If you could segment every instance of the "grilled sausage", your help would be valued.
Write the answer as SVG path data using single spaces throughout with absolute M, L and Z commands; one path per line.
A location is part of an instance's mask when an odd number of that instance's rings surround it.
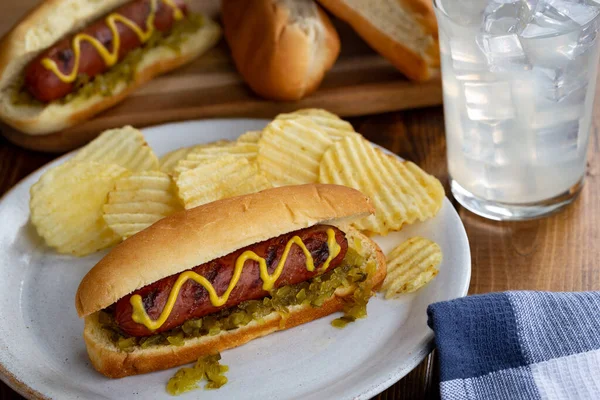
M 55 61 L 60 71 L 67 76 L 74 69 L 75 57 L 72 43 L 74 34 L 60 41 L 39 55 L 29 63 L 25 70 L 25 87 L 34 97 L 43 102 L 49 102 L 64 97 L 75 89 L 75 82 L 64 82 L 52 71 L 46 68 L 41 62 L 45 57 Z M 83 39 L 80 43 L 81 50 L 78 74 L 84 74 L 91 78 L 109 69 L 104 60 L 95 47 Z M 147 32 L 146 21 L 151 11 L 151 0 L 135 0 L 113 11 L 123 16 L 135 23 L 142 31 Z M 132 29 L 121 22 L 117 21 L 116 27 L 120 37 L 120 45 L 118 55 L 118 60 L 122 60 L 128 53 L 142 45 L 139 37 Z M 112 32 L 104 17 L 77 33 L 85 33 L 95 38 L 104 45 L 106 49 L 112 52 L 114 42 Z M 157 7 L 153 26 L 160 32 L 168 32 L 175 22 L 174 9 L 162 0 L 157 0 Z M 174 4 L 184 13 L 188 12 L 184 0 L 173 0 Z
M 132 308 L 130 301 L 131 295 L 138 294 L 142 297 L 145 310 L 152 320 L 158 319 L 167 301 L 171 290 L 179 275 L 173 275 L 146 286 L 119 300 L 115 308 L 115 319 L 121 330 L 132 336 L 146 336 L 175 328 L 191 318 L 198 318 L 225 308 L 232 307 L 244 301 L 265 297 L 269 293 L 262 288 L 263 282 L 260 276 L 258 261 L 248 260 L 245 264 L 238 283 L 231 293 L 227 302 L 221 307 L 213 306 L 204 287 L 194 281 L 190 280 L 183 284 L 173 309 L 165 323 L 155 331 L 150 331 L 143 325 L 132 321 Z M 337 243 L 341 246 L 340 253 L 331 261 L 328 271 L 340 265 L 347 251 L 348 243 L 344 233 L 335 227 L 322 225 L 312 227 L 282 235 L 241 249 L 222 257 L 198 266 L 192 270 L 210 281 L 219 296 L 225 292 L 231 280 L 237 258 L 246 250 L 250 250 L 266 260 L 268 272 L 272 274 L 280 260 L 288 241 L 295 235 L 299 236 L 313 257 L 315 270 L 311 272 L 306 269 L 306 258 L 301 248 L 296 245 L 292 245 L 281 275 L 274 284 L 275 288 L 302 282 L 322 273 L 321 267 L 329 256 L 327 229 L 334 229 Z

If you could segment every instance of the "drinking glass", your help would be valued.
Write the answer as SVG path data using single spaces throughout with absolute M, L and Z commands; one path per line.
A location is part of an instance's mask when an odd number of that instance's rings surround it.
M 600 14 L 600 0 L 484 0 L 434 0 L 439 29 L 448 163 L 452 194 L 463 206 L 477 214 L 494 220 L 523 220 L 547 215 L 569 204 L 581 190 L 585 174 L 587 149 L 591 126 L 598 63 Z

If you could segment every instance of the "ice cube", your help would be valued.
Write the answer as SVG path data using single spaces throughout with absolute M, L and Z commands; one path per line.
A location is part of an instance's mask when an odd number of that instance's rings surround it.
M 521 7 L 519 11 L 519 20 L 523 23 L 529 22 L 534 13 L 538 3 L 541 0 L 522 0 L 520 3 Z
M 588 79 L 587 74 L 581 70 L 567 67 L 566 69 L 551 69 L 538 67 L 534 67 L 534 72 L 537 74 L 535 82 L 536 88 L 542 96 L 554 102 L 562 102 L 566 99 L 573 100 L 578 103 L 583 103 L 585 99 L 585 95 L 587 91 Z
M 487 59 L 491 71 L 496 71 L 500 72 L 509 71 L 525 70 L 530 68 L 529 63 L 519 39 L 516 34 L 493 35 L 483 34 L 479 36 L 478 41 Z
M 441 50 L 443 56 L 447 56 L 451 58 L 451 62 L 454 73 L 460 80 L 462 76 L 470 75 L 475 71 L 487 71 L 487 59 L 476 42 L 476 37 L 479 31 L 479 26 L 463 26 L 447 18 L 441 18 L 439 22 Z
M 535 130 L 544 129 L 548 129 L 583 117 L 584 111 L 584 107 L 583 103 L 577 104 L 562 104 L 559 106 L 553 102 L 544 103 L 542 99 L 538 99 L 538 104 L 536 105 L 536 109 L 531 116 L 530 123 L 531 128 Z
M 525 53 L 528 57 L 532 64 L 550 68 L 560 68 L 565 66 L 573 57 L 573 53 L 577 46 L 581 31 L 580 26 L 554 8 L 544 3 L 544 7 L 538 7 L 533 18 L 518 34 L 521 43 Z
M 538 165 L 553 165 L 578 158 L 579 156 L 578 140 L 580 120 L 572 120 L 550 127 L 538 130 L 535 136 L 535 163 Z
M 575 24 L 580 27 L 579 36 L 577 42 L 574 42 L 568 46 L 564 46 L 561 51 L 567 58 L 572 59 L 582 54 L 595 44 L 596 37 L 600 26 L 600 4 L 594 2 L 590 0 L 548 0 L 552 8 L 565 17 L 572 21 L 569 26 Z
M 536 133 L 536 142 L 540 147 L 555 148 L 565 148 L 577 147 L 579 127 L 580 123 L 579 120 L 572 120 L 550 127 L 538 130 Z
M 470 37 L 455 37 L 450 40 L 450 44 L 452 64 L 457 77 L 477 71 L 483 71 L 487 70 L 487 59 L 475 41 L 475 34 Z
M 597 38 L 598 32 L 600 28 L 600 14 L 590 22 L 583 26 L 577 45 L 573 52 L 573 56 L 576 57 L 584 53 L 592 48 L 592 47 L 597 45 Z
M 507 138 L 508 132 L 514 128 L 511 121 L 474 121 L 466 119 L 462 123 L 463 136 L 461 141 L 462 145 L 462 151 L 466 157 L 475 160 L 483 161 L 491 165 L 499 165 L 506 164 L 509 159 L 507 151 L 509 144 Z
M 482 161 L 489 163 L 493 161 L 493 146 L 484 142 L 476 141 L 469 138 L 469 137 L 466 133 L 463 135 L 462 146 L 462 152 L 464 155 L 466 157 L 473 160 Z
M 484 12 L 484 18 L 482 28 L 483 32 L 493 35 L 502 35 L 516 32 L 519 22 L 519 16 L 521 5 L 519 0 L 510 0 L 506 3 L 495 1 L 490 3 Z
M 474 39 L 476 38 L 466 38 L 454 38 L 450 39 L 451 58 L 453 59 L 454 67 L 459 69 L 464 68 L 470 69 L 486 65 L 486 60 Z
M 577 29 L 581 26 L 578 24 L 566 14 L 552 5 L 552 1 L 560 1 L 558 0 L 541 0 L 536 5 L 534 9 L 533 18 L 538 25 L 546 28 L 553 29 L 555 33 L 558 33 Z
M 545 97 L 555 102 L 584 103 L 589 82 L 592 78 L 591 74 L 594 69 L 594 65 L 597 61 L 597 51 L 591 51 L 591 50 L 577 56 L 567 64 L 560 68 L 554 68 L 534 67 L 533 70 L 538 91 Z
M 487 56 L 492 59 L 500 59 L 508 57 L 512 58 L 515 57 L 524 57 L 524 52 L 521 44 L 516 34 L 507 34 L 505 35 L 500 35 L 496 36 L 488 35 L 482 35 L 481 40 L 484 53 Z
M 512 99 L 510 84 L 505 81 L 499 81 L 497 82 L 464 82 L 464 89 L 467 112 L 469 119 L 477 121 L 502 120 L 514 118 L 515 114 L 515 110 Z
M 488 0 L 437 0 L 438 7 L 451 19 L 461 25 L 480 25 L 483 13 L 483 12 L 487 5 Z
M 546 0 L 549 5 L 555 9 L 562 15 L 566 16 L 570 19 L 578 24 L 578 25 L 583 26 L 595 19 L 600 13 L 600 8 L 597 3 L 587 0 Z
M 479 178 L 472 190 L 476 194 L 485 198 L 503 202 L 515 202 L 515 199 L 520 199 L 532 190 L 530 180 L 522 178 L 528 175 L 528 166 L 521 164 L 512 164 L 499 166 L 472 162 L 467 164 L 476 173 Z
M 527 185 L 523 182 L 524 166 L 517 164 L 512 164 L 510 165 L 500 165 L 502 166 L 489 165 L 483 170 L 484 178 L 487 184 L 488 193 L 495 198 L 513 199 L 526 188 Z
M 482 163 L 488 167 L 504 167 L 521 164 L 520 155 L 522 148 L 518 148 L 519 141 L 511 141 L 503 140 L 497 143 L 495 141 L 498 136 L 506 135 L 510 130 L 514 131 L 515 127 L 513 121 L 501 121 L 494 125 L 471 121 L 471 128 L 463 130 L 463 137 L 461 143 L 461 151 L 467 161 L 478 163 Z
M 582 31 L 578 41 L 576 49 L 573 51 L 575 57 L 587 51 L 592 47 L 596 45 L 596 41 L 599 27 L 598 20 L 585 26 Z

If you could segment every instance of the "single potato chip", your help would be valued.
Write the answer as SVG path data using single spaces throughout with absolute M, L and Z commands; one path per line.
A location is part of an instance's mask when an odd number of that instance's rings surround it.
M 183 209 L 176 195 L 175 185 L 170 176 L 165 173 L 157 171 L 145 171 L 122 178 L 117 181 L 113 190 L 109 192 L 107 203 L 103 205 L 104 219 L 110 228 L 124 239 L 146 228 L 161 219 Z
M 358 135 L 350 123 L 342 119 L 336 115 L 323 109 L 302 109 L 291 113 L 279 114 L 275 119 L 293 119 L 302 116 L 309 118 L 319 126 L 322 130 L 325 133 L 333 140 L 338 140 L 348 136 Z
M 260 168 L 266 175 L 270 182 L 277 186 L 313 183 L 317 181 L 321 159 L 324 153 L 334 142 L 310 119 L 300 116 L 293 119 L 274 119 L 263 131 L 262 136 L 258 143 L 258 156 L 257 161 Z
M 190 147 L 186 147 L 177 149 L 170 152 L 160 157 L 159 161 L 160 171 L 168 174 L 173 172 L 178 162 L 186 158 L 188 154 L 194 151 L 194 146 Z
M 60 253 L 83 256 L 110 246 L 120 241 L 120 236 L 111 230 L 102 217 L 102 208 L 108 193 L 113 187 L 117 180 L 129 174 L 128 170 L 116 164 L 106 164 L 95 162 L 87 162 L 69 161 L 45 172 L 38 181 L 30 189 L 30 202 L 31 220 L 40 235 L 50 247 L 54 248 Z
M 144 137 L 140 131 L 130 126 L 124 126 L 126 127 L 104 131 L 101 135 L 79 150 L 73 159 L 77 161 L 94 161 L 107 164 L 116 164 L 133 171 L 158 170 L 159 166 L 158 159 L 151 148 L 146 142 Z
M 426 173 L 412 162 L 402 161 L 375 148 L 366 139 L 357 136 L 345 138 L 335 143 L 324 155 L 320 167 L 319 182 L 344 185 L 359 190 L 372 199 L 377 213 L 353 223 L 358 229 L 384 235 L 391 231 L 400 230 L 403 225 L 425 220 L 435 216 L 442 206 L 444 190 L 440 182 L 434 177 Z
M 403 293 L 410 293 L 416 291 L 426 285 L 438 275 L 439 271 L 439 266 L 443 258 L 441 249 L 438 244 L 422 237 L 412 237 L 395 248 L 387 257 L 387 275 L 382 286 L 381 290 L 385 292 L 385 298 L 388 299 Z
M 183 172 L 177 176 L 175 180 L 180 198 L 187 209 L 224 198 L 257 192 L 273 186 L 259 170 L 256 164 L 245 159 L 231 155 L 225 155 L 218 158 L 206 161 L 195 168 Z
M 253 162 L 256 159 L 258 151 L 258 146 L 256 143 L 242 142 L 227 142 L 212 145 L 199 147 L 187 155 L 185 159 L 179 161 L 173 171 L 173 175 L 176 176 L 187 170 L 193 169 L 202 164 L 208 161 L 212 161 L 225 156 L 231 156 L 238 158 L 246 159 Z
M 239 136 L 237 140 L 239 142 L 254 143 L 258 143 L 259 140 L 262 134 L 262 131 L 249 131 Z
M 219 141 L 213 142 L 205 144 L 201 144 L 193 146 L 180 148 L 172 151 L 164 155 L 159 159 L 160 171 L 169 174 L 173 173 L 178 162 L 186 158 L 190 153 L 198 150 L 204 148 L 214 146 L 221 146 L 230 142 L 226 140 L 221 140 Z

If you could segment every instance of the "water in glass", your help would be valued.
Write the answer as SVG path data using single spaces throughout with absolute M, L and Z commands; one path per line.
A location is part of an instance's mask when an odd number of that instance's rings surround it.
M 600 21 L 600 1 L 584 0 L 435 0 L 439 26 L 449 171 L 453 181 L 460 189 L 486 201 L 510 204 L 535 204 L 561 195 L 578 185 L 585 173 L 586 150 L 590 132 L 598 61 L 598 32 Z

